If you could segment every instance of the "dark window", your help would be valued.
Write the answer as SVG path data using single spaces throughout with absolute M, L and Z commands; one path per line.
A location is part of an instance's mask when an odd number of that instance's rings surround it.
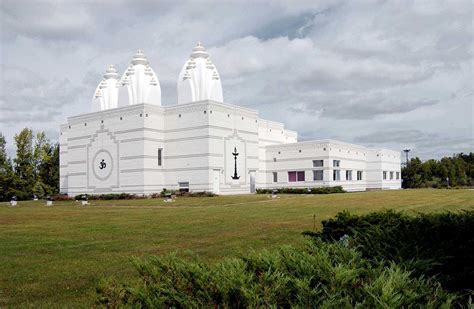
M 333 167 L 340 167 L 340 160 L 333 160 Z
M 305 181 L 305 173 L 304 171 L 301 171 L 297 172 L 297 181 Z
M 383 171 L 383 180 L 386 180 L 387 178 L 387 172 L 385 171 Z
M 278 182 L 278 173 L 277 172 L 273 172 L 273 182 Z
M 339 181 L 340 179 L 340 170 L 333 170 L 333 180 L 335 181 Z
M 400 172 L 396 172 L 396 179 L 399 180 L 400 178 Z
M 394 173 L 392 170 L 390 173 L 390 180 L 393 180 L 394 178 Z
M 162 166 L 162 148 L 159 148 L 158 151 L 158 166 Z
M 351 181 L 352 179 L 352 171 L 350 170 L 346 170 L 346 180 L 347 180 Z
M 360 171 L 357 171 L 357 180 L 362 180 L 362 173 L 364 172 Z
M 189 192 L 189 182 L 178 182 L 179 190 L 181 192 Z
M 322 181 L 323 179 L 323 170 L 314 170 L 313 173 L 313 180 L 316 181 Z
M 297 172 L 288 172 L 288 181 L 291 182 L 296 182 L 297 176 L 296 177 Z
M 323 160 L 313 160 L 313 167 L 323 167 Z

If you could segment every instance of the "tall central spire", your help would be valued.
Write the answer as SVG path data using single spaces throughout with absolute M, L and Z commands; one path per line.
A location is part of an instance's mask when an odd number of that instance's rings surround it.
M 178 104 L 206 100 L 212 100 L 220 102 L 223 102 L 222 87 L 219 75 L 215 66 L 211 60 L 209 54 L 201 42 L 197 42 L 196 46 L 193 48 L 188 61 L 184 65 L 179 76 L 177 88 L 178 94 Z

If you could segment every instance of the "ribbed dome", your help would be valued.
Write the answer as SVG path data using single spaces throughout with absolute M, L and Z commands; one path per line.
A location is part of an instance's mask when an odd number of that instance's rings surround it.
M 223 93 L 220 78 L 216 68 L 210 59 L 209 54 L 201 43 L 199 41 L 193 49 L 189 59 L 184 65 L 179 75 L 177 86 L 178 98 L 178 104 L 204 100 L 211 100 L 221 102 L 223 102 Z
M 129 102 L 120 102 L 121 106 L 145 103 L 156 105 L 161 105 L 161 90 L 158 77 L 150 66 L 146 57 L 142 50 L 138 50 L 130 62 L 130 64 L 123 75 L 122 74 L 121 82 L 123 86 L 128 88 Z
M 119 79 L 118 81 L 119 76 L 117 73 L 117 71 L 113 65 L 110 65 L 107 69 L 103 79 L 99 84 L 95 90 L 92 102 L 93 111 L 100 111 L 104 110 L 118 107 L 118 101 L 119 93 L 121 86 Z

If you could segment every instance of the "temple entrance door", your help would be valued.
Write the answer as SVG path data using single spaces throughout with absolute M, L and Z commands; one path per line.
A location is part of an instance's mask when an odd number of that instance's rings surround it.
M 213 184 L 213 193 L 218 194 L 219 194 L 220 190 L 220 170 L 218 169 L 217 169 L 213 170 L 212 182 Z
M 255 181 L 256 183 L 255 177 L 256 179 L 256 173 L 255 171 L 251 171 L 249 172 L 250 176 L 250 191 L 251 193 L 255 193 L 256 189 L 256 185 Z

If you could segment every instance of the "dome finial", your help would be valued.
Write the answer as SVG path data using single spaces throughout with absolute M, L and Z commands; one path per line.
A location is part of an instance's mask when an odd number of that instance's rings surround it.
M 209 56 L 209 55 L 205 48 L 202 44 L 201 41 L 198 41 L 196 45 L 193 49 L 191 54 L 191 58 L 208 58 Z
M 115 68 L 113 64 L 110 64 L 106 70 L 106 74 L 105 72 L 104 77 L 106 79 L 115 78 L 113 79 L 118 79 L 119 77 Z
M 148 64 L 148 62 L 146 57 L 142 50 L 143 49 L 138 49 L 136 54 L 134 55 L 132 60 L 131 63 L 133 65 L 139 64 L 146 65 Z

